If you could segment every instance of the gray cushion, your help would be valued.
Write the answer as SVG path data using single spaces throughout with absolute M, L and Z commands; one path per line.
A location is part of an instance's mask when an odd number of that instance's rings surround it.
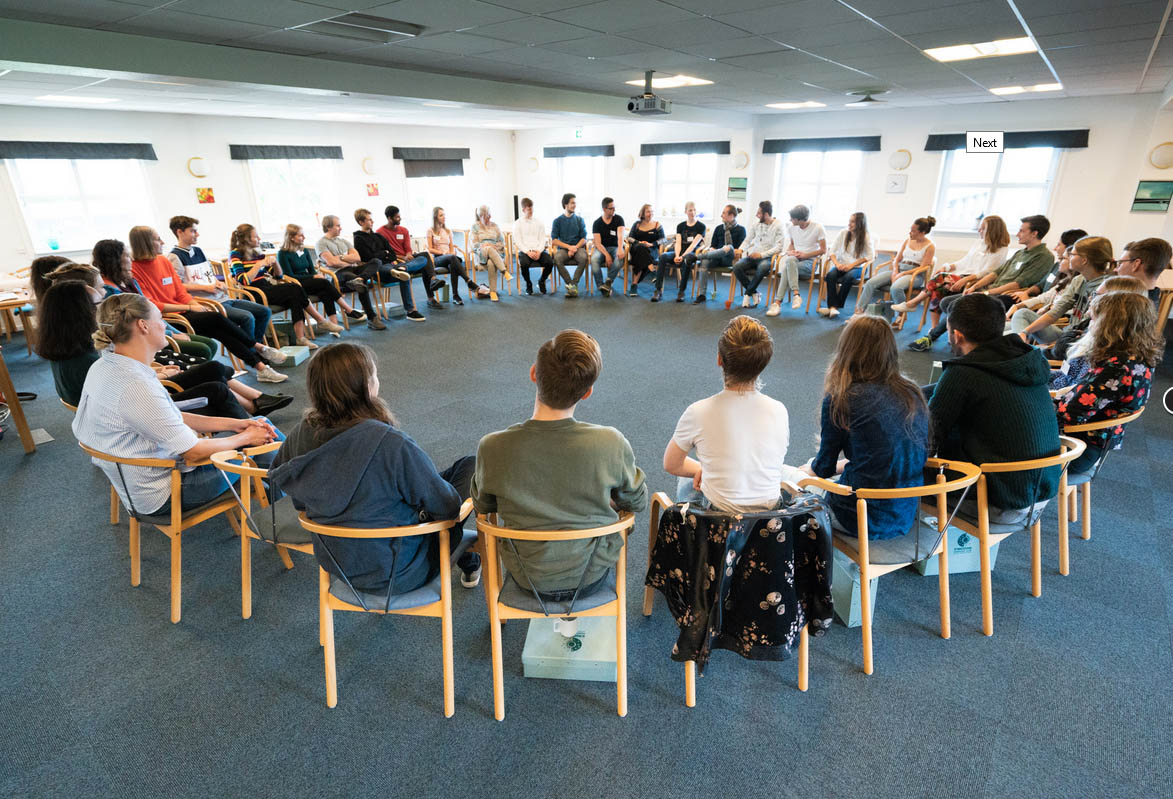
M 559 602 L 543 599 L 545 612 L 531 590 L 522 588 L 511 575 L 506 575 L 500 596 L 500 602 L 508 607 L 538 613 L 546 612 L 550 616 L 564 616 L 571 613 L 571 601 Z M 590 594 L 581 594 L 573 603 L 573 611 L 581 611 L 596 608 L 617 599 L 614 571 L 612 569 L 598 590 Z
M 988 530 L 992 534 L 1011 534 L 1030 529 L 1029 521 L 1032 509 L 1022 509 L 1004 510 L 990 505 Z M 956 518 L 966 522 L 976 529 L 978 524 L 977 509 L 976 502 L 969 500 L 962 502 L 956 514 Z M 1043 500 L 1035 505 L 1033 509 L 1041 514 L 1050 500 Z
M 936 549 L 941 537 L 935 525 L 920 521 L 919 538 L 915 529 L 903 535 L 893 538 L 868 541 L 869 563 L 877 565 L 890 565 L 916 562 L 927 557 Z M 835 539 L 857 554 L 858 537 L 856 533 L 849 533 L 833 528 L 832 533 Z
M 288 497 L 283 497 L 272 507 L 276 509 L 276 534 L 274 535 L 272 508 L 255 506 L 251 515 L 252 521 L 262 538 L 266 541 L 287 544 L 309 544 L 312 540 L 312 535 L 299 523 L 297 511 Z
M 1067 477 L 1068 485 L 1071 486 L 1081 485 L 1090 482 L 1093 476 L 1093 472 L 1073 473 L 1069 471 Z
M 440 601 L 441 597 L 441 577 L 439 573 L 435 578 L 415 590 L 391 596 L 389 608 L 393 610 L 418 607 Z M 368 610 L 382 610 L 388 607 L 388 598 L 386 593 L 376 594 L 363 591 L 353 592 L 345 581 L 337 577 L 331 576 L 330 594 L 340 600 L 361 607 L 365 604 Z M 462 530 L 463 535 L 453 548 L 451 555 L 451 563 L 455 566 L 458 559 L 472 544 L 476 539 L 476 530 Z

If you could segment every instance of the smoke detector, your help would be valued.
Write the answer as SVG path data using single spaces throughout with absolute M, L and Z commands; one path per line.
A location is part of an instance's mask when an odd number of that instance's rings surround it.
M 882 107 L 887 101 L 880 99 L 876 99 L 875 95 L 887 94 L 887 90 L 881 89 L 871 89 L 848 92 L 848 96 L 856 97 L 857 99 L 846 104 L 844 108 L 852 108 L 861 109 Z

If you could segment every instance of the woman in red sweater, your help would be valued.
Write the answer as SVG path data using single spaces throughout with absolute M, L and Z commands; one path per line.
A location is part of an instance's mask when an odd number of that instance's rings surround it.
M 232 354 L 257 371 L 257 379 L 262 382 L 283 382 L 287 376 L 277 372 L 268 364 L 267 359 L 283 360 L 281 352 L 258 342 L 225 316 L 213 310 L 206 310 L 191 297 L 176 274 L 170 260 L 162 254 L 163 241 L 156 231 L 148 226 L 135 226 L 128 235 L 132 257 L 132 272 L 144 296 L 159 308 L 162 313 L 175 313 L 183 316 L 197 333 L 219 340 Z

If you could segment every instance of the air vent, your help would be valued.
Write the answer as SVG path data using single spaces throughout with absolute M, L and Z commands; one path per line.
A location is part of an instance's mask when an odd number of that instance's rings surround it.
M 304 24 L 289 29 L 311 32 L 317 34 L 379 43 L 390 43 L 417 36 L 425 29 L 420 26 L 391 19 L 358 13 L 347 13 L 325 20 Z

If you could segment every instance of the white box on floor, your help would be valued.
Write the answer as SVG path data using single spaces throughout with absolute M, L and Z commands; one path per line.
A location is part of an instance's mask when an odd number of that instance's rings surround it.
M 946 540 L 949 546 L 948 555 L 948 564 L 949 574 L 980 572 L 980 544 L 977 538 L 955 527 L 949 527 L 946 534 Z M 914 563 L 912 567 L 919 573 L 926 576 L 937 576 L 939 572 L 939 561 L 937 556 L 932 556 L 924 560 Z M 996 563 L 999 544 L 994 544 L 990 549 L 990 567 L 992 572 Z M 935 527 L 937 520 L 935 516 L 925 518 L 925 522 Z
M 309 359 L 311 351 L 307 346 L 292 345 L 282 347 L 280 351 L 286 355 L 286 359 L 281 365 L 282 369 L 289 366 L 299 365 Z
M 858 627 L 862 625 L 862 618 L 860 588 L 860 574 L 858 566 L 846 555 L 838 550 L 834 550 L 833 555 L 831 590 L 835 616 L 848 627 Z M 873 619 L 878 589 L 878 578 L 874 578 L 870 581 L 870 607 Z
M 522 655 L 524 676 L 533 678 L 566 679 L 609 682 L 617 680 L 616 621 L 614 617 L 578 617 L 578 631 L 569 639 L 554 629 L 555 618 L 531 619 Z

